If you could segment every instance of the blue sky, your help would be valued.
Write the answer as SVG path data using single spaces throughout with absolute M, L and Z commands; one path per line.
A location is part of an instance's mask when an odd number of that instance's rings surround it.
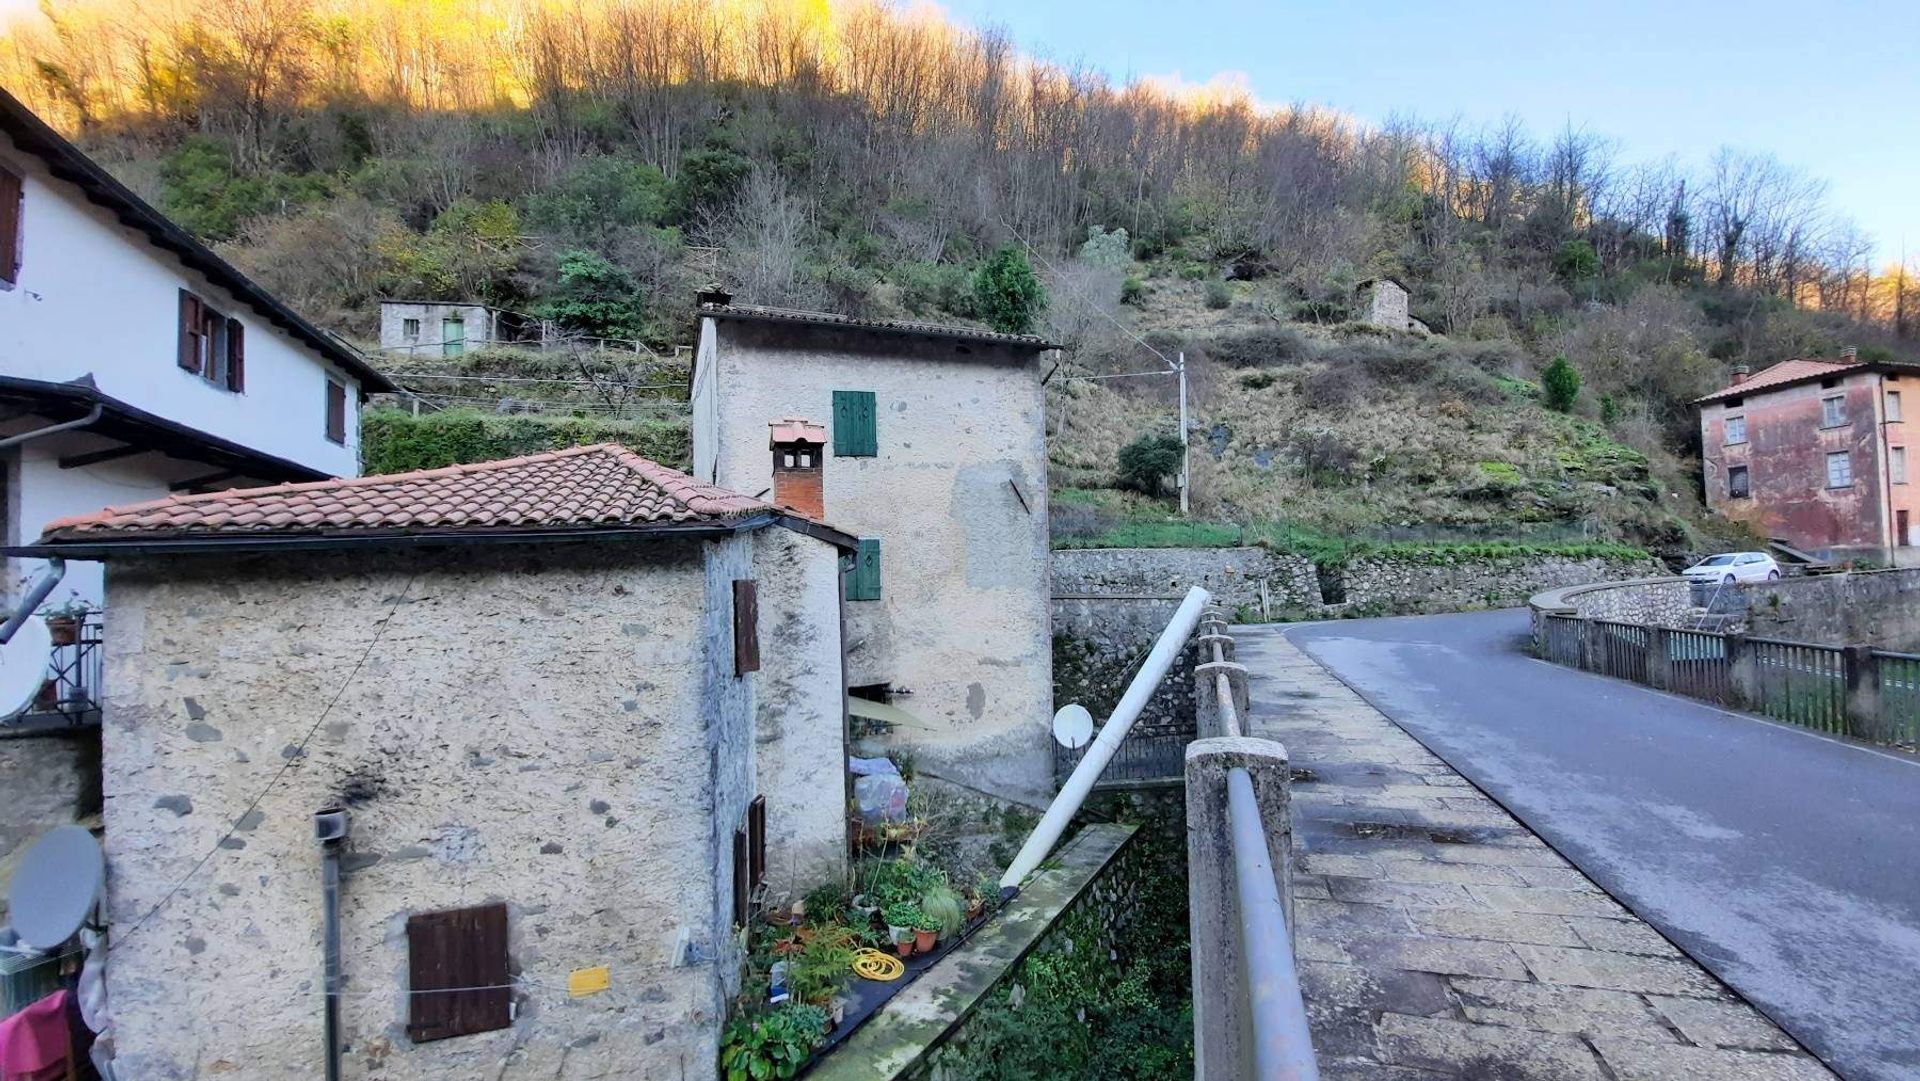
M 1829 203 L 1874 236 L 1883 259 L 1920 259 L 1920 4 L 1912 0 L 1868 0 L 1820 4 L 1759 0 L 1615 0 L 1606 4 L 1469 0 L 1447 3 L 1225 2 L 1221 0 L 944 0 L 942 6 L 964 24 L 1007 26 L 1024 52 L 1060 61 L 1088 63 L 1116 77 L 1177 75 L 1201 83 L 1219 73 L 1240 73 L 1262 101 L 1318 103 L 1375 123 L 1397 114 L 1484 124 L 1515 113 L 1538 138 L 1569 124 L 1616 140 L 1629 161 L 1674 156 L 1683 164 L 1700 164 L 1721 143 L 1768 153 L 1829 183 Z

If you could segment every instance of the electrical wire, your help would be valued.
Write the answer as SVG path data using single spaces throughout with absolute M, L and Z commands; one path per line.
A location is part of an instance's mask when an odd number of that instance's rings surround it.
M 1163 361 L 1168 367 L 1168 374 L 1179 370 L 1180 365 L 1152 346 L 1140 335 L 1123 324 L 1102 306 L 1094 302 L 1069 286 L 1063 273 L 1051 262 L 1023 235 L 1002 217 L 1001 223 L 1025 247 L 1029 254 L 1053 274 L 1057 284 L 1069 295 L 1080 301 L 1142 347 Z
M 297 761 L 304 758 L 307 746 L 349 688 L 385 635 L 400 605 L 405 602 L 417 577 L 417 573 L 410 576 L 400 592 L 396 595 L 367 646 L 339 687 L 291 753 L 283 753 L 283 762 L 267 783 L 220 837 L 123 936 L 118 936 L 117 941 L 122 943 L 131 939 L 201 870 L 226 841 L 234 835 L 240 822 L 246 820 Z

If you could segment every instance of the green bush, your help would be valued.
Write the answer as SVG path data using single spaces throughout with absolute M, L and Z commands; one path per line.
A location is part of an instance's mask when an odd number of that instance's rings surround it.
M 634 159 L 611 156 L 591 156 L 580 161 L 553 187 L 527 199 L 528 217 L 542 230 L 578 239 L 600 238 L 614 228 L 663 224 L 671 210 L 672 188 L 658 168 Z
M 1205 286 L 1205 304 L 1210 309 L 1220 310 L 1230 307 L 1232 302 L 1232 294 L 1228 283 L 1223 279 L 1215 277 L 1208 280 Z
M 755 166 L 752 161 L 723 147 L 707 146 L 690 151 L 682 157 L 674 186 L 673 198 L 676 211 L 681 221 L 693 221 L 704 211 L 718 210 L 730 202 Z
M 1122 281 L 1120 299 L 1122 304 L 1137 306 L 1143 301 L 1145 293 L 1145 285 L 1138 276 L 1129 275 Z
M 1599 273 L 1598 257 L 1591 243 L 1582 238 L 1564 242 L 1555 253 L 1553 263 L 1556 274 L 1569 283 L 1595 278 Z
M 825 1010 L 817 1006 L 788 1002 L 756 1018 L 739 1018 L 729 1023 L 723 1036 L 719 1063 L 728 1081 L 765 1081 L 795 1077 L 829 1029 L 829 1016 Z
M 451 410 L 414 416 L 400 409 L 382 408 L 367 411 L 363 418 L 361 450 L 363 469 L 372 475 L 495 460 L 568 447 L 608 442 L 618 442 L 639 454 L 675 468 L 685 468 L 689 452 L 688 432 L 684 421 L 622 420 L 589 417 L 499 416 L 472 410 Z
M 1045 290 L 1024 254 L 1017 249 L 1008 247 L 999 250 L 980 267 L 973 280 L 978 315 L 994 329 L 1003 333 L 1023 334 L 1030 332 L 1046 303 Z
M 631 274 L 593 251 L 573 250 L 562 254 L 559 261 L 557 284 L 549 299 L 541 306 L 540 314 L 566 329 L 594 337 L 632 339 L 643 337 L 646 332 L 644 309 L 638 285 Z
M 1555 356 L 1542 375 L 1542 385 L 1545 405 L 1550 409 L 1563 413 L 1570 412 L 1581 388 L 1581 376 L 1563 353 Z
M 1122 448 L 1118 454 L 1118 478 L 1122 486 L 1134 489 L 1153 498 L 1160 495 L 1164 478 L 1179 471 L 1182 455 L 1182 444 L 1177 436 L 1165 434 L 1147 434 L 1139 437 Z
M 228 144 L 209 135 L 192 135 L 160 163 L 160 208 L 188 231 L 206 240 L 229 240 L 236 236 L 249 220 L 269 213 L 282 212 L 327 198 L 331 187 L 323 175 L 276 173 L 243 174 L 236 169 Z

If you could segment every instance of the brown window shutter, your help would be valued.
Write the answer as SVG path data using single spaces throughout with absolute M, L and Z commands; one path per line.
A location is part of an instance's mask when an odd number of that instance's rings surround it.
M 506 1028 L 511 1026 L 511 994 L 507 952 L 507 911 L 503 902 L 476 907 L 417 914 L 408 919 L 409 961 L 409 1007 L 408 1036 L 417 1043 Z
M 748 815 L 748 882 L 756 889 L 765 884 L 766 870 L 766 804 L 764 796 L 756 796 L 749 806 Z
M 238 319 L 229 319 L 228 324 L 228 389 L 234 392 L 244 392 L 245 337 L 244 326 Z
M 733 910 L 733 921 L 736 928 L 747 925 L 750 896 L 749 842 L 745 831 L 736 830 L 733 841 L 732 876 Z
M 200 345 L 203 332 L 202 321 L 202 304 L 198 297 L 185 290 L 179 292 L 180 304 L 178 366 L 197 374 L 202 372 L 201 350 Z
M 21 176 L 0 168 L 0 282 L 17 283 L 21 260 L 21 224 L 23 213 L 23 182 Z
M 346 390 L 342 384 L 329 379 L 326 384 L 326 438 L 336 443 L 344 444 L 346 440 Z
M 757 586 L 753 580 L 734 580 L 733 585 L 733 633 L 736 676 L 758 671 L 761 666 L 758 630 Z

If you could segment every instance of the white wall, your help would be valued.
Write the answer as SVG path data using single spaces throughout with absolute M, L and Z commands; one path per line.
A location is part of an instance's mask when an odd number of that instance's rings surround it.
M 358 473 L 358 406 L 355 381 L 134 231 L 45 171 L 38 158 L 19 152 L 8 138 L 0 135 L 0 161 L 24 177 L 21 280 L 11 289 L 0 287 L 0 375 L 64 382 L 91 373 L 103 392 L 168 419 L 334 475 Z M 235 395 L 177 366 L 179 291 L 186 287 L 246 327 L 245 392 Z M 330 375 L 350 387 L 346 446 L 325 438 L 326 381 Z
M 380 345 L 383 350 L 440 357 L 443 349 L 443 320 L 457 314 L 462 318 L 464 339 L 469 350 L 492 341 L 497 337 L 495 313 L 483 305 L 471 304 L 383 301 L 380 310 Z M 420 325 L 418 333 L 410 338 L 405 334 L 406 319 L 417 319 Z

